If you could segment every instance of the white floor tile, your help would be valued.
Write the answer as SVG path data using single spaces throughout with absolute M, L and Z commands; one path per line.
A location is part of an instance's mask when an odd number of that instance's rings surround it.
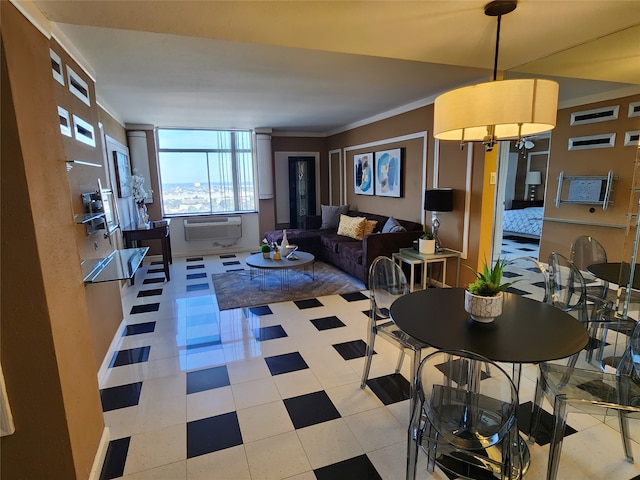
M 276 480 L 286 478 L 309 471 L 311 467 L 301 443 L 296 432 L 288 432 L 276 436 L 245 444 L 245 449 L 250 470 L 252 480 Z
M 296 430 L 297 435 L 298 435 L 313 469 L 315 469 L 348 459 L 363 454 L 364 452 L 357 439 L 347 425 L 344 419 L 337 419 Z

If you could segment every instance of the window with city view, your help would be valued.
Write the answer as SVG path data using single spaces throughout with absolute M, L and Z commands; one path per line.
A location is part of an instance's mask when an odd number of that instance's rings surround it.
M 184 129 L 158 129 L 159 161 L 163 214 L 167 216 L 178 215 L 209 214 L 256 211 L 252 141 L 251 131 L 231 131 Z

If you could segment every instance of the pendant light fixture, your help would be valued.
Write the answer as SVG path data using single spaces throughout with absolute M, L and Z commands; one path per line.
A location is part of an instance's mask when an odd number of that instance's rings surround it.
M 497 17 L 497 29 L 493 77 L 493 81 L 460 88 L 445 93 L 436 98 L 434 106 L 434 137 L 441 140 L 458 140 L 462 145 L 468 141 L 482 141 L 487 151 L 491 151 L 498 140 L 518 139 L 553 129 L 556 122 L 559 86 L 557 82 L 541 79 L 497 80 L 498 59 L 501 17 L 515 10 L 517 4 L 516 0 L 495 0 L 485 6 L 485 15 Z

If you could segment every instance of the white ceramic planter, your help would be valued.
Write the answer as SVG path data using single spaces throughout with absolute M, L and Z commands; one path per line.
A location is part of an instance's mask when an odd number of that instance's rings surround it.
M 466 290 L 465 291 L 465 309 L 470 315 L 473 320 L 483 323 L 489 323 L 493 321 L 502 313 L 503 299 L 503 292 L 500 292 L 497 296 L 489 297 L 475 295 Z
M 426 254 L 434 254 L 435 252 L 435 240 L 418 239 L 418 243 L 419 253 Z

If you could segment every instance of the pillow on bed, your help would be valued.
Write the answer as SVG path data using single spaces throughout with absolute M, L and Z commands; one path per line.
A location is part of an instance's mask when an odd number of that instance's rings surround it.
M 346 205 L 337 206 L 333 206 L 321 205 L 321 212 L 322 220 L 321 229 L 329 229 L 338 227 L 339 222 L 341 214 L 345 214 L 348 212 L 350 205 L 346 203 Z
M 366 221 L 366 217 L 352 217 L 342 214 L 340 217 L 340 222 L 338 228 L 337 234 L 340 235 L 345 236 L 359 240 L 363 239 Z

